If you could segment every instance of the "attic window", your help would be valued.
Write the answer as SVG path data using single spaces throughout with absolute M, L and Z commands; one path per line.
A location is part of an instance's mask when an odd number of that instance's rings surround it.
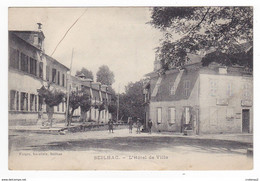
M 227 67 L 219 67 L 219 74 L 227 74 Z
M 34 44 L 37 45 L 38 45 L 38 40 L 39 40 L 37 35 L 35 35 L 34 38 Z
M 170 95 L 175 95 L 175 85 L 171 86 L 170 87 Z

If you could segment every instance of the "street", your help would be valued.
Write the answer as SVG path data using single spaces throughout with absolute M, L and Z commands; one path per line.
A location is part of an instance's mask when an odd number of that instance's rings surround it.
M 245 155 L 249 144 L 230 141 L 198 139 L 191 139 L 183 137 L 177 137 L 170 135 L 156 133 L 150 134 L 146 133 L 136 134 L 135 129 L 132 134 L 128 133 L 128 129 L 118 129 L 109 134 L 107 130 L 72 133 L 68 133 L 64 135 L 46 134 L 10 131 L 9 134 L 9 147 L 10 157 L 15 157 L 15 162 L 21 161 L 25 166 L 29 158 L 35 160 L 44 158 L 53 158 L 51 160 L 63 159 L 78 158 L 77 162 L 81 162 L 86 159 L 89 162 L 84 162 L 80 164 L 74 164 L 76 168 L 82 169 L 86 168 L 91 169 L 105 169 L 108 167 L 101 167 L 99 162 L 106 161 L 114 166 L 108 168 L 110 169 L 133 169 L 137 168 L 146 170 L 155 168 L 164 169 L 242 169 L 251 169 L 253 163 L 252 158 Z M 43 163 L 41 169 L 48 169 L 53 166 L 53 162 L 48 162 L 48 167 Z M 64 164 L 64 169 L 71 168 L 71 164 Z M 144 167 L 143 163 L 147 165 Z

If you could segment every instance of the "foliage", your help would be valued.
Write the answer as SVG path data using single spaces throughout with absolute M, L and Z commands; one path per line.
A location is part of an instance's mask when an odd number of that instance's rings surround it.
M 53 107 L 58 105 L 62 102 L 65 95 L 64 93 L 59 91 L 55 89 L 53 90 L 48 89 L 50 88 L 46 89 L 43 85 L 39 90 L 38 92 L 40 97 L 41 96 L 44 100 L 45 102 L 49 107 Z
M 119 111 L 119 115 L 120 119 L 122 116 L 124 120 L 127 120 L 128 117 L 141 118 L 143 121 L 144 117 L 144 108 L 143 104 L 144 100 L 143 93 L 143 81 L 141 80 L 134 83 L 129 83 L 125 88 L 125 93 L 121 94 L 120 95 L 119 107 L 120 107 Z
M 114 104 L 109 104 L 108 107 L 108 112 L 111 113 L 115 113 L 117 109 L 116 105 Z
M 81 97 L 77 91 L 72 91 L 69 96 L 69 107 L 73 110 L 77 109 L 81 104 L 81 99 L 82 101 Z
M 216 62 L 223 65 L 228 66 L 237 64 L 236 65 L 244 66 L 252 69 L 253 67 L 253 48 L 251 48 L 250 51 L 243 53 L 238 53 L 228 54 L 217 51 L 212 52 L 208 54 L 204 57 L 202 59 L 202 64 L 203 66 L 207 66 L 212 62 Z
M 80 96 L 80 107 L 83 112 L 86 112 L 90 110 L 91 106 L 91 102 L 90 95 L 84 92 L 82 92 Z
M 83 73 L 86 77 L 87 78 L 94 80 L 93 79 L 93 75 L 92 71 L 89 70 L 83 67 L 82 68 L 81 70 L 76 72 L 76 75 L 79 75 Z
M 96 74 L 96 81 L 101 83 L 105 85 L 111 85 L 115 82 L 114 77 L 114 73 L 111 71 L 110 70 L 108 66 L 104 65 L 103 64 L 100 68 L 99 66 L 99 69 L 97 73 Z
M 98 110 L 100 111 L 105 110 L 106 106 L 105 108 L 105 103 L 104 102 L 98 106 Z
M 216 54 L 220 54 L 221 56 L 228 55 L 243 54 L 244 57 L 246 53 L 243 49 L 238 48 L 238 46 L 242 42 L 251 42 L 253 39 L 253 7 L 154 7 L 152 10 L 151 20 L 149 23 L 156 28 L 160 29 L 164 33 L 164 37 L 162 40 L 160 45 L 157 49 L 158 58 L 161 62 L 164 70 L 168 69 L 172 66 L 182 66 L 187 60 L 188 62 L 187 53 L 196 53 L 201 50 L 208 50 L 213 47 L 217 51 Z M 243 62 L 245 65 L 250 64 L 249 62 Z

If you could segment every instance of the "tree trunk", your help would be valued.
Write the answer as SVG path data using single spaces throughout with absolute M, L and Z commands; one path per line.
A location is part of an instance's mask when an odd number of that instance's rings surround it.
M 86 122 L 87 115 L 87 111 L 81 111 L 81 119 L 83 123 Z
M 67 126 L 70 126 L 72 121 L 72 117 L 75 110 L 75 109 L 72 108 L 71 113 L 69 115 L 68 122 Z
M 49 105 L 46 105 L 46 110 L 48 118 L 48 122 L 50 125 L 51 128 L 52 126 L 52 120 L 54 112 L 54 107 L 50 107 Z

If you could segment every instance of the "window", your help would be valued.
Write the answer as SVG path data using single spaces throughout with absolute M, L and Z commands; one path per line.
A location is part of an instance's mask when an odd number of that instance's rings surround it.
M 42 41 L 40 37 L 38 37 L 38 44 L 41 48 L 42 44 Z
M 62 112 L 64 112 L 64 102 L 62 102 Z
M 29 64 L 28 66 L 29 61 L 28 63 L 28 58 L 25 54 L 21 53 L 21 70 L 25 72 L 28 72 L 28 68 Z
M 157 108 L 157 123 L 162 123 L 162 108 Z
M 16 97 L 16 91 L 15 90 L 11 90 L 10 93 L 10 103 L 9 107 L 10 105 L 10 110 L 15 110 L 15 106 L 16 100 L 15 101 Z
M 233 95 L 232 88 L 232 83 L 231 82 L 227 84 L 227 93 L 226 91 L 227 96 L 232 96 Z
M 62 74 L 62 86 L 65 87 L 65 76 L 66 75 Z
M 49 68 L 50 70 L 49 66 L 46 66 L 46 81 L 49 81 L 49 75 L 50 73 Z
M 43 78 L 43 62 L 39 62 L 39 77 L 42 78 Z
M 190 85 L 190 81 L 189 80 L 185 80 L 184 83 L 184 96 L 187 97 L 188 97 L 189 93 Z
M 21 92 L 20 107 L 20 108 L 23 112 L 24 110 L 28 111 L 28 94 L 24 92 Z
M 57 105 L 57 112 L 59 112 L 59 109 L 60 105 Z
M 53 68 L 52 71 L 52 82 L 55 83 L 56 83 L 56 69 Z
M 35 98 L 34 94 L 30 94 L 30 111 L 31 111 L 35 110 L 33 109 L 34 107 L 34 96 Z
M 233 108 L 227 108 L 227 110 L 226 117 L 229 118 L 234 118 L 234 112 Z
M 34 111 L 37 111 L 37 95 L 34 95 L 34 104 L 35 102 L 34 107 Z
M 217 81 L 215 80 L 210 80 L 210 95 L 212 96 L 216 96 L 217 92 Z
M 171 86 L 170 87 L 170 95 L 175 95 L 175 85 Z
M 34 44 L 37 45 L 38 45 L 38 36 L 36 34 L 34 37 Z
M 251 99 L 250 90 L 250 85 L 247 83 L 246 82 L 243 86 L 243 98 L 247 100 Z
M 16 95 L 16 110 L 19 110 L 19 92 L 17 90 Z
M 189 124 L 190 122 L 190 108 L 189 107 L 185 107 L 185 124 Z
M 38 107 L 38 111 L 41 111 L 42 110 L 43 98 L 40 96 L 38 96 L 38 103 L 39 101 Z
M 58 70 L 58 75 L 57 80 L 58 78 L 57 83 L 59 86 L 60 84 L 60 72 Z
M 174 107 L 170 107 L 168 110 L 168 120 L 170 124 L 172 124 L 176 122 L 176 109 Z
M 10 62 L 9 63 L 10 67 L 12 67 L 18 69 L 19 69 L 19 51 L 15 49 L 11 48 L 10 49 L 10 53 L 9 58 Z
M 30 59 L 30 74 L 36 75 L 37 69 L 37 61 L 35 59 L 31 58 Z

